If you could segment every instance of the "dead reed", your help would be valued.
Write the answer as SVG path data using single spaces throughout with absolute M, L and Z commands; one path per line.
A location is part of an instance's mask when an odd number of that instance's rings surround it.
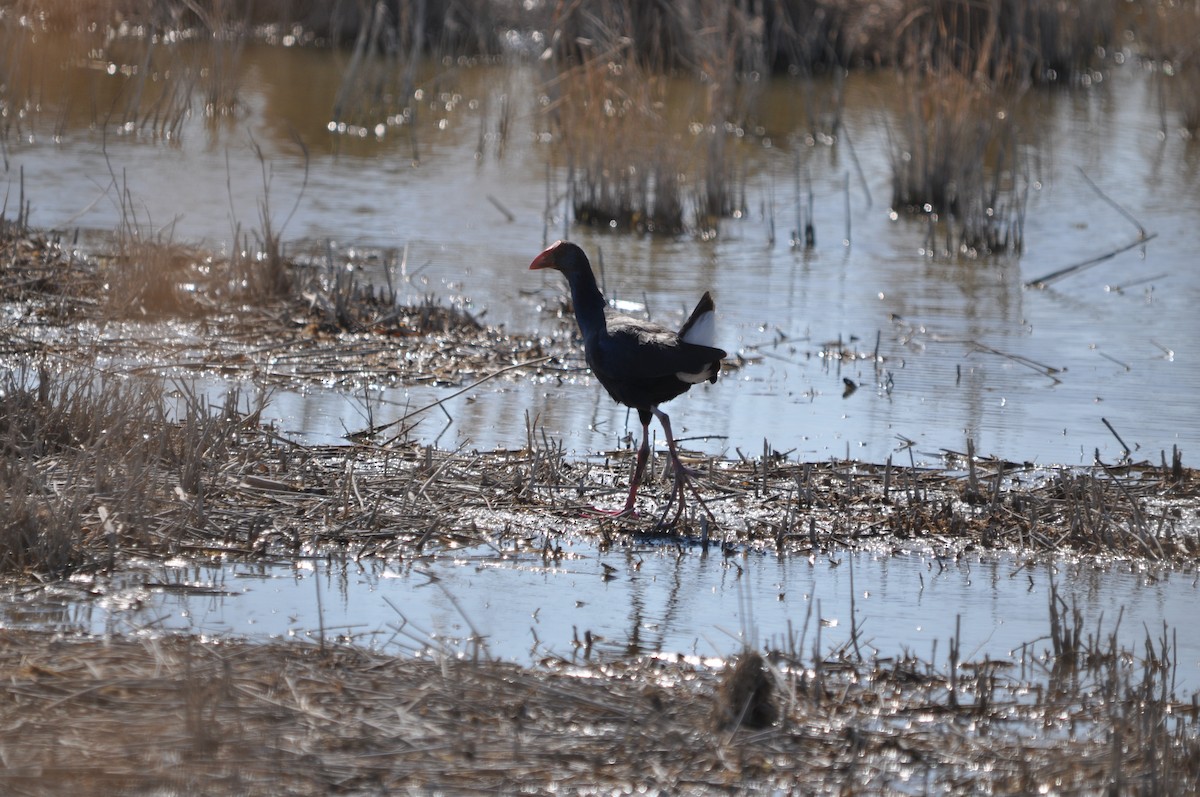
M 934 72 L 952 72 L 1001 85 L 1026 85 L 1032 83 L 1076 83 L 1086 78 L 1107 49 L 1117 41 L 1117 3 L 1112 0 L 1089 0 L 1073 3 L 1056 3 L 1045 0 L 994 0 L 982 3 L 965 0 L 937 0 L 931 3 L 905 3 L 903 19 L 895 32 L 895 61 L 901 64 L 921 63 Z
M 728 29 L 724 12 L 709 10 L 720 27 L 694 39 L 695 81 L 662 72 L 660 61 L 638 50 L 636 41 L 621 32 L 629 20 L 611 8 L 606 24 L 591 19 L 597 38 L 575 40 L 563 49 L 557 47 L 544 88 L 543 109 L 566 163 L 571 208 L 576 222 L 602 228 L 674 235 L 687 231 L 702 235 L 715 234 L 719 220 L 746 207 L 729 142 L 737 128 L 735 120 L 746 113 L 744 105 L 752 101 L 754 83 L 744 84 L 737 79 L 738 60 L 726 44 L 737 32 Z M 681 115 L 677 106 L 684 93 L 693 98 Z M 562 28 L 551 37 L 556 42 L 566 40 Z
M 927 72 L 918 69 L 907 74 L 902 83 L 908 90 L 904 115 L 892 141 L 892 207 L 926 218 L 930 224 L 926 250 L 933 255 L 943 251 L 964 256 L 1022 253 L 1025 201 L 1029 178 L 1012 112 L 1019 99 L 977 78 L 954 71 Z
M 943 794 L 1044 792 L 1190 794 L 1200 778 L 1200 730 L 1195 700 L 1175 688 L 1173 631 L 1147 632 L 1143 648 L 1126 649 L 1117 640 L 1118 619 L 1060 645 L 1062 601 L 1050 590 L 1052 647 L 1031 642 L 1005 661 L 972 659 L 951 640 L 948 660 L 904 654 L 866 660 L 842 650 L 805 649 L 804 636 L 717 668 L 682 660 L 617 658 L 581 665 L 550 658 L 531 668 L 496 662 L 437 645 L 402 652 L 374 651 L 348 644 L 255 643 L 176 636 L 95 638 L 0 630 L 0 670 L 8 699 L 0 705 L 0 743 L 6 752 L 0 787 L 13 792 L 45 794 L 79 791 L 327 794 L 331 790 L 496 792 L 652 790 L 723 795 L 732 790 L 803 790 L 817 794 L 901 792 L 913 786 Z M 775 694 L 771 713 L 755 723 L 714 723 L 742 669 Z
M 1170 127 L 1166 116 L 1168 108 L 1176 112 L 1183 127 L 1193 133 L 1200 131 L 1200 49 L 1196 46 L 1200 38 L 1200 3 L 1195 0 L 1146 0 L 1143 12 L 1144 40 L 1148 56 L 1155 66 L 1156 82 L 1160 94 L 1164 129 Z
M 550 50 L 557 59 L 579 63 L 587 58 L 585 43 L 621 39 L 628 43 L 630 57 L 641 66 L 657 73 L 697 73 L 718 53 L 732 64 L 735 75 L 784 73 L 805 75 L 835 67 L 884 63 L 889 56 L 898 23 L 910 9 L 907 3 L 850 3 L 839 0 L 782 0 L 766 3 L 723 3 L 710 0 L 688 0 L 666 4 L 617 1 L 589 5 L 574 4 L 551 6 L 540 17 L 535 11 L 531 23 L 546 34 Z
M 568 163 L 568 189 L 575 221 L 586 226 L 676 235 L 684 230 L 684 169 L 683 139 L 669 130 L 662 112 L 666 81 L 644 73 L 619 59 L 593 58 L 566 74 L 558 83 L 561 99 L 554 116 L 564 141 L 565 156 Z

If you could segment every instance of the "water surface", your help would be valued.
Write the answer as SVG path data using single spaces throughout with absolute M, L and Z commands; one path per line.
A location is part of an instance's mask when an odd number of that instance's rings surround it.
M 1200 389 L 1195 308 L 1200 301 L 1200 161 L 1195 144 L 1165 129 L 1150 79 L 1131 64 L 1086 88 L 1029 94 L 1022 109 L 1031 182 L 1022 257 L 966 261 L 925 253 L 926 224 L 890 212 L 889 130 L 897 126 L 901 88 L 886 74 L 852 74 L 846 81 L 842 141 L 810 138 L 801 100 L 810 87 L 798 81 L 773 80 L 758 103 L 762 134 L 742 138 L 748 214 L 724 222 L 716 239 L 608 234 L 566 225 L 565 164 L 543 134 L 550 127 L 537 108 L 544 74 L 522 64 L 427 67 L 417 124 L 384 127 L 363 137 L 329 133 L 330 108 L 343 63 L 337 53 L 250 45 L 241 58 L 240 118 L 210 123 L 197 114 L 170 143 L 137 133 L 103 135 L 79 108 L 55 116 L 51 91 L 42 114 L 56 125 L 26 123 L 24 136 L 7 141 L 4 189 L 13 197 L 22 171 L 36 226 L 112 230 L 123 215 L 114 184 L 128 192 L 137 221 L 160 236 L 228 250 L 235 232 L 255 229 L 263 203 L 294 249 L 329 240 L 344 247 L 408 250 L 407 298 L 432 293 L 517 332 L 537 332 L 564 289 L 556 274 L 528 273 L 527 264 L 546 241 L 567 233 L 604 260 L 609 296 L 647 304 L 654 318 L 674 324 L 705 288 L 713 288 L 721 315 L 721 345 L 754 361 L 671 405 L 677 429 L 709 454 L 761 451 L 763 441 L 800 459 L 852 456 L 880 463 L 908 440 L 916 441 L 917 460 L 935 461 L 942 449 L 963 450 L 970 435 L 981 452 L 1021 461 L 1070 464 L 1119 459 L 1123 449 L 1100 419 L 1106 418 L 1141 459 L 1200 442 L 1194 397 Z M 638 426 L 591 381 L 538 384 L 519 377 L 490 383 L 446 404 L 452 422 L 430 418 L 415 433 L 443 446 L 512 447 L 523 443 L 525 410 L 580 455 L 612 446 Z M 273 409 L 285 429 L 314 441 L 334 440 L 357 421 L 346 397 L 312 389 L 281 397 Z M 1133 241 L 1137 230 L 1086 182 L 1085 175 L 1158 238 L 1044 290 L 1024 289 L 1022 282 Z M 797 163 L 814 195 L 815 249 L 793 249 L 786 234 L 795 216 Z M 382 420 L 438 398 L 438 389 L 415 388 L 383 393 Z M 830 361 L 818 355 L 838 343 L 863 356 L 876 352 L 884 361 Z M 501 98 L 513 109 L 503 147 L 498 136 Z M 678 115 L 696 106 L 693 96 L 680 87 Z M 861 388 L 843 399 L 845 376 Z M 1018 357 L 1054 369 L 1053 379 Z
M 748 645 L 802 654 L 803 659 L 841 649 L 870 658 L 913 654 L 941 668 L 947 666 L 950 640 L 958 634 L 962 661 L 1021 661 L 1024 653 L 1050 652 L 1048 595 L 1053 581 L 1062 599 L 1082 613 L 1086 636 L 1105 639 L 1115 631 L 1123 648 L 1140 651 L 1148 636 L 1157 644 L 1164 632 L 1178 659 L 1177 684 L 1183 694 L 1200 689 L 1200 638 L 1192 618 L 1197 589 L 1195 574 L 1171 573 L 1126 562 L 1038 563 L 1009 555 L 940 557 L 934 552 L 837 552 L 812 558 L 751 553 L 728 556 L 691 547 L 632 544 L 604 552 L 586 541 L 562 541 L 563 557 L 547 561 L 539 553 L 491 546 L 426 557 L 405 565 L 323 558 L 286 563 L 201 565 L 181 561 L 128 572 L 114 577 L 7 596 L 0 604 L 0 624 L 89 633 L 157 633 L 176 629 L 204 635 L 358 643 L 404 655 L 432 649 L 459 655 L 483 655 L 528 664 L 549 656 L 573 660 L 619 655 L 725 657 Z

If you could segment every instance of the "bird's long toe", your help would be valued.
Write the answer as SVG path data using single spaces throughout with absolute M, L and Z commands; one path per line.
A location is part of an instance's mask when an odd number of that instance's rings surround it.
M 615 519 L 630 518 L 638 518 L 639 514 L 636 507 L 626 507 L 619 509 L 606 509 L 590 506 L 584 509 L 587 514 L 613 518 Z

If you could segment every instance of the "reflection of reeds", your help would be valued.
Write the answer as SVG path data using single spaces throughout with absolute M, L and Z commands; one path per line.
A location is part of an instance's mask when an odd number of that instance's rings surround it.
M 359 136 L 380 135 L 389 126 L 413 123 L 421 96 L 417 89 L 417 70 L 422 61 L 435 61 L 445 56 L 492 55 L 499 51 L 500 40 L 496 32 L 508 26 L 498 15 L 499 5 L 486 0 L 455 3 L 448 8 L 421 0 L 401 0 L 394 3 L 361 3 L 354 13 L 340 14 L 334 12 L 330 27 L 345 30 L 348 24 L 355 24 L 353 45 L 332 108 L 331 130 Z
M 205 118 L 216 119 L 235 115 L 239 109 L 242 52 L 250 29 L 234 3 L 221 0 L 205 4 L 122 3 L 113 1 L 86 5 L 49 2 L 18 4 L 24 15 L 13 9 L 0 12 L 0 109 L 6 109 L 3 125 L 33 125 L 38 114 L 53 108 L 58 128 L 70 117 L 90 111 L 89 123 L 176 140 L 198 103 Z M 46 67 L 63 67 L 66 78 Z M 48 62 L 56 53 L 61 63 Z

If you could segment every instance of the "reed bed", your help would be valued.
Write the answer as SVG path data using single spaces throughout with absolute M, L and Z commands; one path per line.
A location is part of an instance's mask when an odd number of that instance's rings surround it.
M 597 29 L 600 38 L 577 40 L 555 54 L 546 77 L 543 114 L 565 160 L 571 209 L 576 223 L 613 230 L 676 235 L 687 232 L 703 236 L 714 234 L 721 219 L 745 210 L 744 189 L 740 185 L 732 143 L 738 120 L 747 116 L 756 93 L 754 82 L 738 81 L 735 54 L 723 45 L 728 35 L 724 26 L 697 42 L 695 69 L 704 76 L 702 86 L 681 83 L 679 78 L 647 65 L 634 40 L 620 33 L 623 19 Z M 673 106 L 685 92 L 693 98 L 684 112 Z M 724 23 L 727 17 L 718 13 L 715 21 Z M 559 30 L 552 39 L 564 41 Z
M 801 789 L 810 794 L 907 793 L 914 787 L 946 794 L 1070 792 L 1166 794 L 1191 793 L 1200 781 L 1200 740 L 1195 703 L 1174 690 L 1171 634 L 1149 635 L 1142 650 L 1123 649 L 1114 634 L 1078 635 L 1061 600 L 1051 591 L 1051 644 L 1030 645 L 1011 662 L 963 658 L 952 640 L 946 662 L 904 657 L 863 659 L 849 650 L 751 650 L 722 666 L 641 658 L 577 664 L 551 658 L 534 667 L 521 667 L 434 646 L 396 655 L 346 644 L 254 643 L 180 636 L 100 639 L 0 630 L 0 672 L 8 696 L 0 708 L 0 743 L 6 754 L 0 785 L 14 793 L 202 791 L 207 794 L 451 791 L 466 794 L 535 790 L 589 793 L 649 788 L 694 794 Z
M 1175 112 L 1183 128 L 1193 134 L 1200 131 L 1200 46 L 1200 4 L 1194 0 L 1163 1 L 1147 0 L 1143 11 L 1147 56 L 1155 67 L 1165 130 L 1170 127 L 1168 113 Z
M 685 230 L 686 141 L 675 131 L 670 130 L 662 113 L 667 89 L 665 81 L 614 61 L 596 58 L 575 69 L 561 83 L 560 103 L 554 117 L 562 133 L 568 168 L 568 191 L 575 223 L 607 229 L 676 235 Z M 612 147 L 614 141 L 631 143 L 629 147 Z
M 1116 42 L 1118 29 L 1118 4 L 1112 0 L 1094 0 L 1065 4 L 1034 0 L 997 0 L 981 3 L 964 0 L 937 0 L 931 3 L 905 4 L 905 17 L 896 30 L 896 61 L 902 64 L 912 63 L 914 51 L 920 53 L 919 60 L 935 70 L 975 76 L 998 84 L 1073 84 L 1085 81 L 1102 58 L 1102 54 Z
M 908 90 L 906 110 L 892 143 L 892 206 L 929 220 L 926 249 L 929 254 L 947 252 L 954 256 L 1021 254 L 1024 243 L 1025 196 L 1030 181 L 1013 112 L 1020 97 L 997 89 L 990 83 L 956 71 L 929 73 L 915 67 L 903 81 Z

